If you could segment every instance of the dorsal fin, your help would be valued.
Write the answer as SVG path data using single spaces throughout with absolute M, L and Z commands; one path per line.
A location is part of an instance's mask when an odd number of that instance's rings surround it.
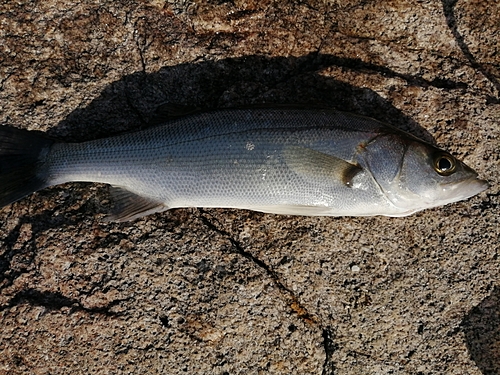
M 150 214 L 166 210 L 169 208 L 162 202 L 149 198 L 141 196 L 129 191 L 122 187 L 112 186 L 110 190 L 114 203 L 114 207 L 109 215 L 105 217 L 105 221 L 114 221 L 121 222 L 133 220 Z

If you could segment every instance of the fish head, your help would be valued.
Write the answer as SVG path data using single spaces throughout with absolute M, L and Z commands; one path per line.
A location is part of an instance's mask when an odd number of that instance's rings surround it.
M 427 208 L 439 206 L 469 198 L 488 188 L 488 183 L 478 178 L 478 174 L 472 169 L 449 153 L 424 142 L 412 139 L 405 139 L 403 146 L 404 150 L 396 176 L 390 184 L 390 189 L 386 194 L 393 204 L 401 210 L 401 216 L 406 215 Z

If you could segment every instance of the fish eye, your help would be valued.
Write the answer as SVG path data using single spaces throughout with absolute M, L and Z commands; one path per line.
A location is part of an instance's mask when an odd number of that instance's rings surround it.
M 446 176 L 450 175 L 455 172 L 456 166 L 456 162 L 454 158 L 450 155 L 446 154 L 440 154 L 435 157 L 434 162 L 434 168 L 438 174 L 443 175 L 441 176 Z

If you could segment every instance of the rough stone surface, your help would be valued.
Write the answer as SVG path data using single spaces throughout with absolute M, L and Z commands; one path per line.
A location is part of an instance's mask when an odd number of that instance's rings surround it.
M 425 211 L 406 218 L 314 218 L 281 216 L 226 209 L 177 209 L 123 224 L 105 223 L 102 219 L 110 204 L 106 185 L 68 184 L 39 192 L 0 210 L 0 374 L 418 374 L 500 374 L 499 154 L 500 118 L 500 5 L 494 1 L 473 0 L 371 1 L 187 1 L 25 0 L 0 3 L 0 124 L 46 132 L 67 141 L 82 141 L 146 126 L 158 105 L 167 102 L 210 108 L 256 103 L 318 103 L 375 117 L 439 144 L 467 162 L 492 184 L 489 190 L 468 201 Z

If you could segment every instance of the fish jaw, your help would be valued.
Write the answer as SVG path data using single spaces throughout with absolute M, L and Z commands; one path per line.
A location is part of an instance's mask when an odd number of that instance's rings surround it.
M 479 179 L 473 180 L 466 180 L 459 183 L 451 184 L 442 188 L 443 196 L 438 199 L 434 197 L 431 199 L 426 199 L 422 198 L 415 207 L 411 208 L 410 205 L 406 205 L 407 209 L 404 209 L 396 213 L 383 214 L 383 216 L 394 217 L 403 217 L 408 216 L 420 211 L 445 205 L 468 199 L 487 189 L 490 185 L 487 181 Z M 412 200 L 415 201 L 416 197 Z M 395 204 L 399 204 L 397 201 Z
M 438 201 L 436 205 L 442 205 L 452 203 L 459 201 L 464 200 L 476 195 L 485 190 L 490 186 L 487 181 L 476 178 L 477 179 L 470 179 L 459 182 L 443 184 L 442 187 L 443 197 Z

